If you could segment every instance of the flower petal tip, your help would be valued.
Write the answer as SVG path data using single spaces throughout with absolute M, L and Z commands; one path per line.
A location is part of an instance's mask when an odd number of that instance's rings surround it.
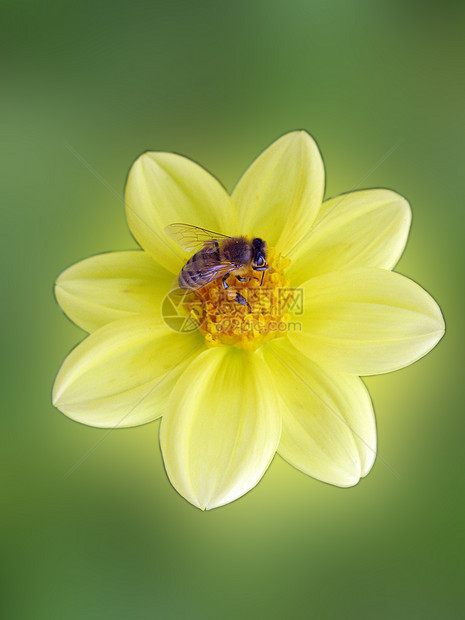
M 440 341 L 444 336 L 446 332 L 446 326 L 444 317 L 441 310 L 439 306 L 431 296 L 431 299 L 434 305 L 431 313 L 432 325 L 433 328 L 429 334 L 430 338 L 430 347 L 427 352 L 433 349 Z
M 325 480 L 323 479 L 322 481 L 337 487 L 342 488 L 350 488 L 356 486 L 360 481 L 363 476 L 359 463 L 357 467 L 355 463 L 353 471 L 347 469 L 342 472 L 334 473 L 331 479 Z
M 372 449 L 371 447 L 368 447 L 367 454 L 365 461 L 362 465 L 360 474 L 360 478 L 365 478 L 371 471 L 375 463 L 377 455 L 376 449 Z
M 60 403 L 60 398 L 62 394 L 62 386 L 59 385 L 57 380 L 59 376 L 57 376 L 52 389 L 52 404 L 55 408 L 60 409 L 61 401 Z
M 353 463 L 353 468 L 350 470 L 346 470 L 344 479 L 341 479 L 341 487 L 346 488 L 352 487 L 357 485 L 360 481 L 363 476 L 362 473 L 362 464 L 360 458 L 358 461 Z

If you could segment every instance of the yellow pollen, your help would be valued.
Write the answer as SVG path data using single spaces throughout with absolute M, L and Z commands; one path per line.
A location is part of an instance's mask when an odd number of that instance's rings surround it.
M 287 324 L 290 318 L 289 311 L 289 301 L 293 291 L 289 287 L 289 281 L 284 274 L 284 270 L 290 265 L 290 260 L 276 253 L 273 247 L 267 250 L 267 262 L 269 269 L 265 270 L 262 285 L 261 281 L 263 273 L 249 268 L 240 269 L 240 277 L 247 281 L 240 282 L 232 272 L 227 281 L 229 288 L 225 289 L 221 276 L 198 291 L 204 300 L 203 307 L 204 316 L 199 328 L 209 346 L 227 345 L 250 350 L 258 348 L 265 342 L 277 337 L 283 337 L 287 330 Z M 235 299 L 239 293 L 241 303 Z

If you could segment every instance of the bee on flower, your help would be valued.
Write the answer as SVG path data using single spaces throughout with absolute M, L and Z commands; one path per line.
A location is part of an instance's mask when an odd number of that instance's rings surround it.
M 161 417 L 160 443 L 167 474 L 175 489 L 193 505 L 207 510 L 229 503 L 251 490 L 262 477 L 277 452 L 292 465 L 312 477 L 340 487 L 353 486 L 370 471 L 376 456 L 376 426 L 371 400 L 360 376 L 390 372 L 411 364 L 432 349 L 444 334 L 444 322 L 438 304 L 416 283 L 392 271 L 405 248 L 411 220 L 410 207 L 402 196 L 385 189 L 355 191 L 324 201 L 324 169 L 318 146 L 304 130 L 285 134 L 264 151 L 245 172 L 230 195 L 214 177 L 193 161 L 173 153 L 147 152 L 135 161 L 128 178 L 125 196 L 128 225 L 142 250 L 102 254 L 82 261 L 62 272 L 56 283 L 56 297 L 64 312 L 90 335 L 70 353 L 59 370 L 53 390 L 53 404 L 70 418 L 95 427 L 117 428 L 141 425 Z M 199 317 L 197 329 L 175 330 L 163 319 L 161 308 L 174 283 L 187 294 L 187 311 Z M 201 298 L 202 313 L 195 306 Z

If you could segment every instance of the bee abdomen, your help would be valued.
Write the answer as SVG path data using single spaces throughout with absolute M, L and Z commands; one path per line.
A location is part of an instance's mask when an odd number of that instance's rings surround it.
M 184 267 L 180 273 L 178 279 L 178 283 L 180 288 L 185 289 L 196 289 L 201 287 L 202 285 L 200 274 L 196 273 L 191 273 L 187 271 Z
M 194 262 L 198 262 L 199 257 L 196 254 L 190 258 L 184 266 L 179 275 L 178 280 L 179 287 L 185 289 L 196 289 L 202 287 L 202 273 L 197 270 L 193 265 Z

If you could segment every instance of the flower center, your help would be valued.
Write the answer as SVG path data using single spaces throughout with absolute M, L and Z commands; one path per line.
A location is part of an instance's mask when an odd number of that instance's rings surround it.
M 289 281 L 284 274 L 284 269 L 290 264 L 290 260 L 276 253 L 273 247 L 267 250 L 267 263 L 270 268 L 262 272 L 245 267 L 236 273 L 231 273 L 224 284 L 221 277 L 198 291 L 204 300 L 204 319 L 199 328 L 209 346 L 227 345 L 250 350 L 254 350 L 270 339 L 284 336 L 287 330 L 289 302 L 292 291 L 289 287 Z

